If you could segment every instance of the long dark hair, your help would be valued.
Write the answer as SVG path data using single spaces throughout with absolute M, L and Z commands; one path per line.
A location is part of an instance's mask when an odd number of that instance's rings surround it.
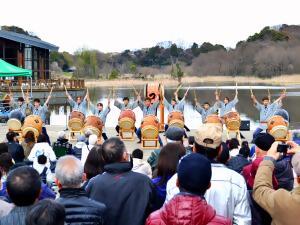
M 102 174 L 104 170 L 104 164 L 105 166 L 104 160 L 102 154 L 102 146 L 100 145 L 96 145 L 96 146 L 92 148 L 87 157 L 86 161 L 84 165 L 84 172 L 86 175 L 88 180 L 89 179 L 90 179 L 98 175 L 98 174 Z
M 184 146 L 180 143 L 168 143 L 168 144 L 164 146 L 161 150 L 158 158 L 157 173 L 157 177 L 162 177 L 157 185 L 159 186 L 167 183 L 168 179 L 176 173 L 178 163 L 181 157 L 185 155 L 185 150 Z

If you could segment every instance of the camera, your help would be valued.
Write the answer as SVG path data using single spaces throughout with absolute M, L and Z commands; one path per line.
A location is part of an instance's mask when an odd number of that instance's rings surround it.
M 290 148 L 290 146 L 286 144 L 278 144 L 277 151 L 277 152 L 286 154 L 288 149 Z

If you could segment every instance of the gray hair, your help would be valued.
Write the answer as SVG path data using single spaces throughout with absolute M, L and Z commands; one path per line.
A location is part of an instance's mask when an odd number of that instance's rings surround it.
M 59 158 L 59 159 L 56 164 L 55 173 L 57 180 L 61 183 L 62 187 L 75 188 L 81 185 L 82 182 L 82 178 L 84 170 L 80 160 L 73 156 L 66 156 Z

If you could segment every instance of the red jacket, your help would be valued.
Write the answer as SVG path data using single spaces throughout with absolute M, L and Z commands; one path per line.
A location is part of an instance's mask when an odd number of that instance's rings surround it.
M 145 225 L 187 225 L 185 224 L 194 225 L 228 225 L 232 224 L 230 219 L 224 218 L 226 217 L 217 216 L 215 211 L 205 200 L 200 197 L 192 195 L 186 194 L 179 194 L 159 210 L 152 213 L 148 218 Z

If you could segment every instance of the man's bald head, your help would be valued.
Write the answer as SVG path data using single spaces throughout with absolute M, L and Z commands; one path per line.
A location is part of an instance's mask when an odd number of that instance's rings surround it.
M 63 157 L 62 157 L 57 161 L 56 166 L 55 172 L 56 178 L 63 188 L 76 188 L 80 187 L 83 179 L 83 171 L 84 173 L 83 167 L 80 160 L 73 156 L 65 156 Z

